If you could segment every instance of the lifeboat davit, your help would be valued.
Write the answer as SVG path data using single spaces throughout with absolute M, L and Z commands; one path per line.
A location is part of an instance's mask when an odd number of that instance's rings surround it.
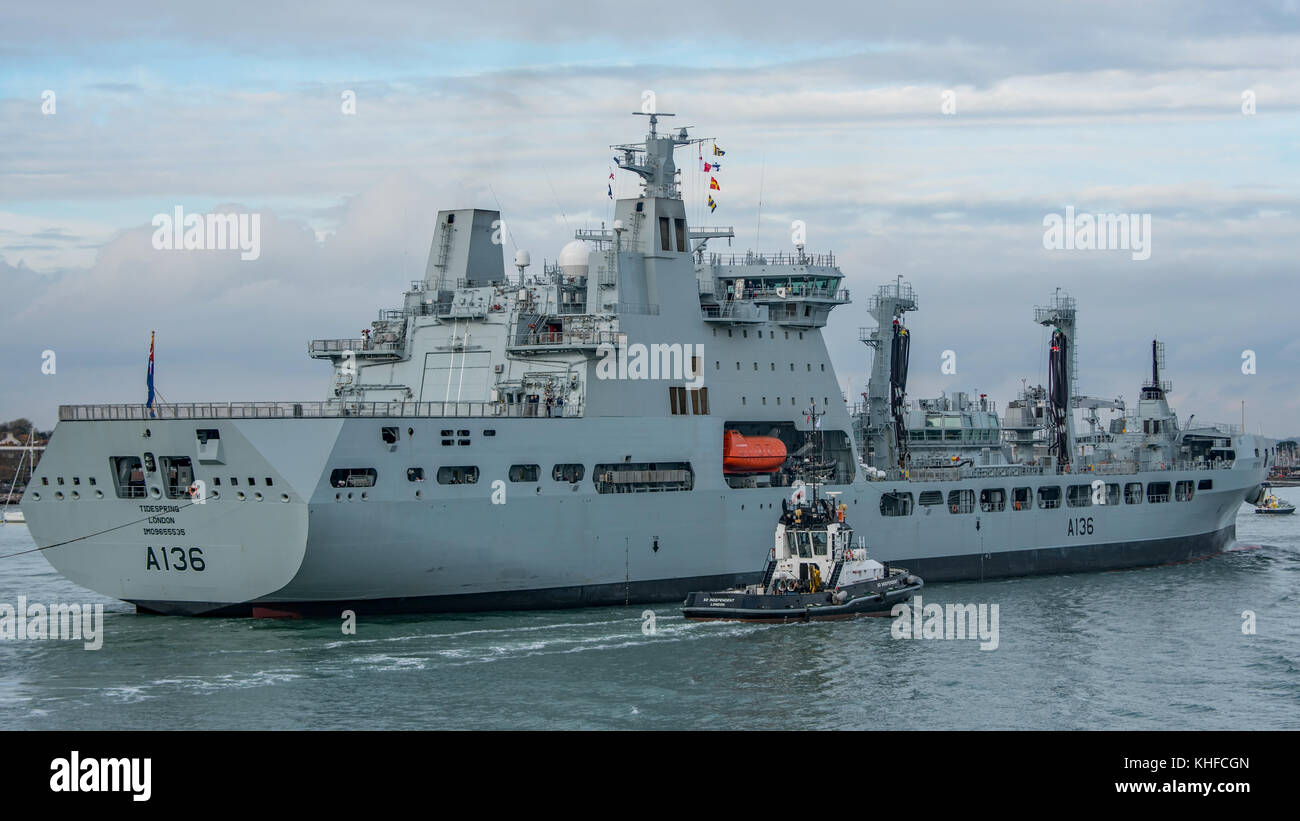
M 734 430 L 725 430 L 724 435 L 723 474 L 738 474 L 771 473 L 780 469 L 787 456 L 786 446 L 779 438 L 762 436 L 747 437 Z

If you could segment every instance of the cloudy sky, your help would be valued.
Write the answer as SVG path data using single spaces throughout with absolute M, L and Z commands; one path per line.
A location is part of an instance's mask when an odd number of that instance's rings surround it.
M 1061 286 L 1079 300 L 1081 390 L 1135 400 L 1153 335 L 1164 339 L 1175 407 L 1204 421 L 1239 422 L 1245 399 L 1249 428 L 1274 435 L 1300 434 L 1300 11 L 1295 0 L 1224 3 L 943 3 L 701 2 L 654 20 L 655 5 L 321 1 L 295 9 L 238 0 L 197 8 L 126 0 L 112 5 L 47 2 L 7 7 L 0 47 L 0 419 L 23 415 L 52 426 L 58 403 L 142 402 L 150 330 L 158 331 L 157 385 L 167 401 L 324 399 L 329 369 L 304 355 L 309 338 L 354 336 L 422 274 L 438 208 L 500 208 L 515 246 L 552 260 L 574 230 L 610 220 L 608 144 L 640 139 L 642 94 L 727 150 L 717 213 L 705 217 L 695 174 L 685 186 L 691 218 L 737 227 L 733 249 L 789 250 L 791 221 L 805 221 L 810 249 L 836 252 L 856 302 L 836 310 L 827 335 L 846 395 L 863 392 L 870 363 L 857 337 L 871 292 L 900 275 L 916 287 L 911 396 L 983 391 L 1005 404 L 1022 382 L 1045 382 L 1045 330 L 1032 324 L 1032 310 Z M 242 262 L 237 252 L 154 251 L 151 219 L 180 206 L 190 213 L 232 209 L 262 214 L 261 258 Z M 1066 211 L 1151 215 L 1151 258 L 1119 250 L 1045 250 L 1043 217 Z M 957 374 L 940 373 L 942 351 L 957 353 Z M 56 373 L 42 374 L 43 351 L 55 351 Z M 341 112 L 344 91 L 355 93 L 356 115 Z M 1255 352 L 1257 373 L 1241 372 L 1245 350 Z

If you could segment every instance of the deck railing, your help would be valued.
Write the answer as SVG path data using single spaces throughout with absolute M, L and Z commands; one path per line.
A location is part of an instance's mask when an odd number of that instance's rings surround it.
M 544 406 L 539 403 L 469 402 L 395 402 L 263 402 L 191 403 L 157 405 L 152 408 L 137 404 L 66 405 L 59 407 L 59 421 L 90 421 L 202 419 L 390 417 L 463 418 L 573 418 L 582 416 L 581 406 L 573 404 Z

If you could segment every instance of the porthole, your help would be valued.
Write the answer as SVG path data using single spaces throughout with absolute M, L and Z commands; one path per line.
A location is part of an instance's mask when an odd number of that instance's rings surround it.
M 80 499 L 79 492 L 74 490 L 73 492 L 72 490 L 72 497 L 75 501 L 76 500 Z
M 161 493 L 160 489 L 156 487 L 150 488 L 150 493 L 151 497 L 156 499 L 161 497 Z
M 350 492 L 347 494 L 347 498 L 349 501 L 353 500 L 353 494 L 354 493 Z
M 96 490 L 95 493 L 95 497 L 98 499 L 102 499 L 104 496 L 102 490 Z
M 246 494 L 242 491 L 237 492 L 237 499 L 241 501 L 246 500 Z
M 423 497 L 423 491 L 421 490 L 416 490 L 415 494 L 415 498 L 418 499 L 422 499 Z
M 32 492 L 32 497 L 34 501 L 40 501 L 40 496 L 39 492 Z
M 281 502 L 286 503 L 290 501 L 288 494 L 282 493 L 280 497 Z
M 59 500 L 63 500 L 64 499 L 64 495 L 61 491 L 57 491 L 55 495 L 55 498 Z
M 259 502 L 263 500 L 263 494 L 260 492 L 254 492 L 254 499 Z
M 361 494 L 361 499 L 364 500 L 368 499 L 368 492 L 363 491 Z
M 336 493 L 336 501 L 341 501 L 342 499 L 342 494 L 340 493 Z

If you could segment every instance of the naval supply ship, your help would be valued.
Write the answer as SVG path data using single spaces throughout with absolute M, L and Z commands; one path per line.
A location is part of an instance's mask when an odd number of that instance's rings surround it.
M 674 151 L 701 142 L 682 129 L 661 132 L 653 114 L 644 142 L 613 146 L 620 172 L 639 176 L 640 194 L 616 200 L 612 226 L 582 231 L 539 273 L 521 250 L 509 275 L 495 210 L 439 211 L 423 279 L 412 282 L 399 309 L 384 310 L 360 338 L 315 339 L 306 353 L 332 366 L 323 400 L 61 406 L 55 432 L 22 501 L 33 539 L 57 571 L 82 586 L 134 604 L 140 612 L 200 615 L 293 615 L 541 608 L 681 600 L 688 591 L 757 583 L 752 547 L 771 538 L 771 521 L 810 459 L 882 562 L 903 564 L 929 582 L 1154 565 L 1214 554 L 1232 542 L 1238 506 L 1256 499 L 1269 464 L 1265 443 L 1227 425 L 1182 426 L 1168 404 L 1159 344 L 1135 409 L 1076 392 L 1076 304 L 1060 292 L 1033 317 L 1052 330 L 1048 386 L 1027 387 L 1000 418 L 988 398 L 907 399 L 908 312 L 918 309 L 916 292 L 902 280 L 880 287 L 867 306 L 877 325 L 859 336 L 875 359 L 863 404 L 851 405 L 842 394 L 822 332 L 832 311 L 852 302 L 833 254 L 713 252 L 708 241 L 735 235 L 731 228 L 688 225 Z M 1075 410 L 1089 411 L 1089 431 L 1075 431 Z

